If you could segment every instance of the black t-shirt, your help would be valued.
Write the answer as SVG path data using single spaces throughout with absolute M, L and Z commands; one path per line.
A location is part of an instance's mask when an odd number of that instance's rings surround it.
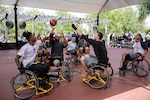
M 55 40 L 54 38 L 50 40 L 51 46 L 51 57 L 55 57 L 59 56 L 63 57 L 63 52 L 64 44 L 62 43 L 57 40 Z
M 108 62 L 107 52 L 106 48 L 105 43 L 104 41 L 97 41 L 92 39 L 88 39 L 86 36 L 82 35 L 81 37 L 91 44 L 93 46 L 94 50 L 96 56 L 99 61 L 99 63 L 107 64 Z
M 79 49 L 81 47 L 86 48 L 84 47 L 89 47 L 89 43 L 83 39 L 79 39 L 78 45 Z

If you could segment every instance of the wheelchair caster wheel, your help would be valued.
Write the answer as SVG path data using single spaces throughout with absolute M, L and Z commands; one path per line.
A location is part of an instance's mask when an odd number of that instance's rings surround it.
M 119 73 L 121 76 L 125 76 L 125 71 L 121 71 L 120 69 Z

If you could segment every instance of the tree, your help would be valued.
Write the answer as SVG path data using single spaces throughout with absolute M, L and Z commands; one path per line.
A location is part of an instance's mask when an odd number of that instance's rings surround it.
M 106 12 L 100 14 L 100 19 L 107 19 L 111 22 L 108 25 L 108 32 L 110 33 L 114 33 L 121 34 L 122 32 L 126 32 L 130 31 L 135 32 L 139 31 L 136 29 L 140 29 L 141 31 L 142 26 L 139 22 L 137 16 L 137 11 L 136 11 L 131 7 L 125 7 L 127 8 L 123 8 L 110 11 Z M 100 24 L 99 29 L 100 31 L 104 32 L 105 28 L 104 30 L 105 27 L 104 24 Z M 96 18 L 96 15 L 89 15 L 86 17 L 91 18 Z
M 58 23 L 58 27 L 57 25 L 59 34 L 61 30 L 62 31 L 64 32 L 62 33 L 66 33 L 65 34 L 69 32 L 73 32 L 73 30 L 70 26 L 70 23 L 66 22 L 64 23 Z M 57 10 L 56 15 L 61 17 L 61 16 L 65 17 L 63 16 L 68 17 L 73 17 L 70 13 L 61 11 L 58 11 Z M 65 19 L 64 20 L 65 22 Z
M 147 17 L 148 16 L 150 15 L 150 3 L 148 2 L 149 3 L 144 3 L 138 6 L 139 14 L 138 18 L 139 20 L 139 21 L 143 22 Z
M 43 27 L 43 22 L 35 19 L 35 34 L 40 34 L 45 32 L 42 30 L 44 30 Z M 29 10 L 24 11 L 25 14 L 30 15 L 36 16 L 37 15 L 43 15 L 45 14 L 37 9 L 31 9 Z M 28 21 L 26 23 L 26 26 L 27 24 L 26 29 L 27 31 L 31 31 L 32 33 L 32 20 Z

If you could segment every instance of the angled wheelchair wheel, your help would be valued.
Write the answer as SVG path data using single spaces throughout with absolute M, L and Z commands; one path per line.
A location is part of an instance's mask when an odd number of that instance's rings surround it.
M 102 66 L 96 65 L 88 69 L 86 77 L 86 80 L 89 86 L 95 89 L 99 89 L 104 88 L 106 87 L 110 79 L 110 77 L 108 71 Z
M 72 53 L 67 52 L 63 54 L 63 61 L 66 62 L 64 63 L 68 65 L 72 63 L 73 61 L 73 55 L 70 54 Z
M 111 64 L 108 64 L 106 69 L 107 69 L 108 72 L 110 76 L 111 79 L 112 77 L 114 72 L 112 67 Z
M 66 67 L 65 65 L 65 68 L 63 72 L 63 75 L 65 79 L 69 82 L 71 82 L 73 78 L 73 74 L 68 64 Z
M 13 92 L 15 97 L 19 99 L 28 99 L 32 97 L 36 92 L 36 91 L 39 86 L 39 84 L 37 76 L 32 72 L 28 70 L 26 70 L 24 74 L 20 74 L 20 73 L 15 76 L 12 82 L 12 86 Z
M 150 70 L 150 66 L 147 60 L 145 59 L 141 60 L 143 61 L 134 61 L 133 65 L 133 69 L 134 73 L 138 76 L 143 77 L 147 76 Z

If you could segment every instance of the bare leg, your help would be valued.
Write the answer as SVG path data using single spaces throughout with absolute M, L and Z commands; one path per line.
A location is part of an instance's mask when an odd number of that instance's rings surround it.
M 85 54 L 89 54 L 89 47 L 85 47 Z
M 122 70 L 125 70 L 126 69 L 125 64 L 126 54 L 124 52 L 122 55 L 122 64 L 121 68 L 118 69 Z
M 125 58 L 126 54 L 124 52 L 122 55 L 122 62 L 126 61 L 125 60 Z
M 82 56 L 80 60 L 82 65 L 83 65 L 83 66 L 85 70 L 86 71 L 87 71 L 87 67 L 84 62 L 84 58 L 86 57 Z
M 83 54 L 83 47 L 80 47 L 79 50 L 79 52 L 82 56 Z

